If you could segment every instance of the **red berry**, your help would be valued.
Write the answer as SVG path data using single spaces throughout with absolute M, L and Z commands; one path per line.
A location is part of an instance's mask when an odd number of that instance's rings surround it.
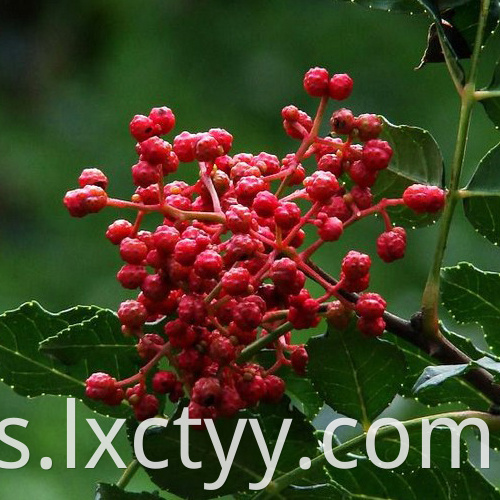
M 263 175 L 270 175 L 278 173 L 280 169 L 280 163 L 278 157 L 275 155 L 264 152 L 260 152 L 254 159 L 255 165 L 257 165 Z
M 138 403 L 133 406 L 135 416 L 138 421 L 143 421 L 156 416 L 158 412 L 159 406 L 159 402 L 157 398 L 153 395 L 149 394 L 145 394 Z
M 128 221 L 120 219 L 113 222 L 108 228 L 106 232 L 106 237 L 112 244 L 117 245 L 125 238 L 130 236 L 133 228 L 133 224 Z
M 274 403 L 278 403 L 282 398 L 285 391 L 285 382 L 280 378 L 274 375 L 268 375 L 264 380 L 266 388 L 266 392 L 263 398 L 264 402 Z
M 308 70 L 304 77 L 303 83 L 305 91 L 311 96 L 316 97 L 321 97 L 328 94 L 329 82 L 329 75 L 327 70 L 319 67 L 315 67 Z
M 174 259 L 181 264 L 185 266 L 190 266 L 194 263 L 196 258 L 199 253 L 199 249 L 197 243 L 194 239 L 184 238 L 186 239 L 180 239 L 176 244 L 174 250 Z
M 254 199 L 258 193 L 267 189 L 268 185 L 262 177 L 250 176 L 245 176 L 240 179 L 237 183 L 235 188 L 235 192 L 238 202 L 246 206 L 251 206 Z
M 88 398 L 96 400 L 100 400 L 110 405 L 116 405 L 120 404 L 124 396 L 123 390 L 117 385 L 116 379 L 105 373 L 98 372 L 91 375 L 86 381 L 86 388 L 85 393 Z
M 291 229 L 300 222 L 301 214 L 300 209 L 295 203 L 291 202 L 280 202 L 278 206 L 275 211 L 275 221 L 277 225 L 281 228 L 285 230 Z
M 381 132 L 382 128 L 382 123 L 380 119 L 377 115 L 373 114 L 362 114 L 357 117 L 355 121 L 355 125 L 358 131 L 358 136 L 361 141 L 367 141 L 371 139 L 376 139 Z
M 192 162 L 195 158 L 195 149 L 198 136 L 190 133 L 186 131 L 182 132 L 174 138 L 173 149 L 178 158 L 182 162 Z
M 174 403 L 177 403 L 181 397 L 182 398 L 184 395 L 184 387 L 182 383 L 183 382 L 178 381 L 173 389 L 170 393 L 169 396 L 169 400 Z
M 167 142 L 156 136 L 154 136 L 142 142 L 138 145 L 138 149 L 141 156 L 141 160 L 148 162 L 154 165 L 161 164 L 168 161 L 169 155 L 172 151 L 172 146 Z
M 129 126 L 131 135 L 138 141 L 141 142 L 151 137 L 157 133 L 160 129 L 154 124 L 153 120 L 143 115 L 135 115 L 131 121 Z
M 329 80 L 329 94 L 332 99 L 339 100 L 343 100 L 349 97 L 352 91 L 353 85 L 353 81 L 349 75 L 345 74 L 336 74 Z
M 324 203 L 339 191 L 340 187 L 335 175 L 328 171 L 317 171 L 303 181 L 306 188 L 306 191 L 313 201 L 317 201 Z
M 361 187 L 358 185 L 354 185 L 349 194 L 351 195 L 353 201 L 357 207 L 361 210 L 367 209 L 372 206 L 373 196 L 369 187 Z
M 343 233 L 343 224 L 341 220 L 335 217 L 330 217 L 325 220 L 319 228 L 318 231 L 319 237 L 324 241 L 337 241 Z
M 205 133 L 200 135 L 200 136 L 196 142 L 195 149 L 195 156 L 198 161 L 214 161 L 218 156 L 222 156 L 224 154 L 224 150 L 215 137 L 208 133 Z
M 292 284 L 296 277 L 298 271 L 296 263 L 292 260 L 288 258 L 283 258 L 275 261 L 272 265 L 270 273 L 271 280 L 273 281 L 276 286 L 286 289 Z
M 179 368 L 187 373 L 197 373 L 202 369 L 203 365 L 203 358 L 202 354 L 195 349 L 191 348 L 186 348 L 188 349 L 183 349 L 177 358 Z
M 294 328 L 299 329 L 304 329 L 316 326 L 319 322 L 319 318 L 317 314 L 319 307 L 319 302 L 312 298 L 307 290 L 303 289 L 299 294 L 291 296 L 289 302 L 289 310 L 287 319 L 291 322 Z
M 153 234 L 153 242 L 155 247 L 161 254 L 165 255 L 169 255 L 173 253 L 176 245 L 180 238 L 180 234 L 178 230 L 170 226 L 166 226 L 162 225 L 157 228 Z
M 217 411 L 217 415 L 223 417 L 229 418 L 234 416 L 240 409 L 244 408 L 245 404 L 241 398 L 239 394 L 234 388 L 230 387 L 224 387 L 218 404 Z
M 227 294 L 234 296 L 241 295 L 247 293 L 248 287 L 250 283 L 251 276 L 249 272 L 246 268 L 239 267 L 230 269 L 222 276 L 221 283 L 223 288 Z
M 258 250 L 263 248 L 259 241 L 254 239 L 246 234 L 236 234 L 227 242 L 225 259 L 226 263 L 232 264 L 238 260 L 247 259 L 253 256 Z
M 100 170 L 96 168 L 88 168 L 84 169 L 80 175 L 78 181 L 81 188 L 87 185 L 94 185 L 106 190 L 108 183 L 108 179 L 104 173 Z
M 178 380 L 176 375 L 172 371 L 161 370 L 156 373 L 153 377 L 152 382 L 152 387 L 154 391 L 161 394 L 165 394 L 169 393 L 175 389 Z
M 134 200 L 146 205 L 154 205 L 158 204 L 160 200 L 159 193 L 160 193 L 158 184 L 152 184 L 145 188 L 139 187 L 136 189 L 134 199 L 138 196 L 141 200 Z
M 357 322 L 357 327 L 363 334 L 367 336 L 374 337 L 381 336 L 385 329 L 386 323 L 382 317 L 378 317 L 374 319 L 370 319 L 362 317 L 360 317 Z
M 158 352 L 161 349 L 165 342 L 162 337 L 156 334 L 146 334 L 141 337 L 137 345 L 137 351 L 140 357 L 144 360 L 148 361 L 152 359 Z
M 223 391 L 217 378 L 209 377 L 205 377 L 197 380 L 193 387 L 192 394 L 192 401 L 202 406 L 214 406 L 219 400 Z
M 96 213 L 103 209 L 107 204 L 107 196 L 105 191 L 100 187 L 92 185 L 87 185 L 82 188 L 69 191 L 66 194 L 63 201 L 71 216 L 76 217 L 82 217 L 91 213 Z
M 339 177 L 343 172 L 342 162 L 341 157 L 336 154 L 329 153 L 321 156 L 318 162 L 318 169 L 321 170 L 331 172 L 335 177 Z
M 326 315 L 326 320 L 330 325 L 338 330 L 343 330 L 347 328 L 353 315 L 352 310 L 346 307 L 339 301 L 334 301 L 328 304 Z
M 358 160 L 351 164 L 348 170 L 349 177 L 351 178 L 354 183 L 363 188 L 367 187 L 371 187 L 375 182 L 377 177 L 378 171 L 369 170 L 366 166 L 362 161 Z
M 243 345 L 247 345 L 255 341 L 257 334 L 257 330 L 246 330 L 240 328 L 232 321 L 229 326 L 229 334 L 237 340 L 239 344 Z
M 371 139 L 365 143 L 363 147 L 362 160 L 363 162 L 369 170 L 376 171 L 385 169 L 389 164 L 393 152 L 391 146 L 385 141 L 377 139 Z
M 192 345 L 197 340 L 197 336 L 193 329 L 188 325 L 179 319 L 175 319 L 170 321 L 165 324 L 164 329 L 164 333 L 168 337 L 170 342 L 173 347 L 188 347 Z
M 166 135 L 174 128 L 175 124 L 175 116 L 171 109 L 164 106 L 160 107 L 152 108 L 149 117 L 155 125 L 158 130 L 158 135 Z
M 343 282 L 342 288 L 349 292 L 359 292 L 363 291 L 367 289 L 369 285 L 370 278 L 369 273 L 361 277 L 348 279 L 342 272 L 341 274 L 341 279 Z
M 342 196 L 335 196 L 326 204 L 321 207 L 321 213 L 323 213 L 330 217 L 336 217 L 343 222 L 347 221 L 352 215 L 352 212 Z
M 167 174 L 172 173 L 176 172 L 179 165 L 179 159 L 174 151 L 170 151 L 163 162 L 162 163 L 162 171 L 163 175 L 169 175 Z
M 219 336 L 211 342 L 209 349 L 209 354 L 212 359 L 221 365 L 225 365 L 229 363 L 235 359 L 235 350 L 234 346 L 228 338 L 221 336 Z
M 126 264 L 121 268 L 117 274 L 117 278 L 120 283 L 124 288 L 129 289 L 135 289 L 139 287 L 147 276 L 147 272 L 145 267 L 141 265 Z
M 278 199 L 275 195 L 268 191 L 260 191 L 255 197 L 253 201 L 252 208 L 259 216 L 264 217 L 269 217 L 273 215 L 279 203 Z
M 146 244 L 137 238 L 133 238 L 127 237 L 122 240 L 120 244 L 120 255 L 122 259 L 126 262 L 130 264 L 141 264 L 146 257 L 148 252 L 148 248 Z
M 193 295 L 185 295 L 179 300 L 178 311 L 179 319 L 185 323 L 193 325 L 200 325 L 205 323 L 207 314 L 205 304 L 203 299 L 201 296 Z
M 219 157 L 215 159 L 215 164 L 219 170 L 223 171 L 224 173 L 229 174 L 231 170 L 235 163 L 233 159 L 229 156 L 225 155 Z
M 145 188 L 153 184 L 157 183 L 160 179 L 160 166 L 150 163 L 146 161 L 139 161 L 138 163 L 132 166 L 132 175 L 134 184 L 141 187 Z
M 418 213 L 427 213 L 425 212 L 433 213 L 437 212 L 443 208 L 445 201 L 445 192 L 437 186 L 432 186 L 419 184 L 415 184 L 410 186 L 404 191 L 403 196 L 404 203 L 411 209 Z
M 293 370 L 300 375 L 305 375 L 309 357 L 307 352 L 304 347 L 301 346 L 294 349 L 292 353 L 290 358 L 292 365 Z
M 188 404 L 188 410 L 189 418 L 193 420 L 201 420 L 201 423 L 198 425 L 191 425 L 192 428 L 196 430 L 201 430 L 205 428 L 204 419 L 214 419 L 214 414 L 213 407 L 204 407 L 192 401 Z
M 237 383 L 237 389 L 241 397 L 249 406 L 253 406 L 259 402 L 266 394 L 266 385 L 263 378 L 259 375 L 255 375 L 251 380 L 245 380 L 244 378 Z
M 334 133 L 343 135 L 347 135 L 351 133 L 356 123 L 355 118 L 351 110 L 343 108 L 338 110 L 333 113 L 330 120 L 330 124 L 331 128 Z
M 379 294 L 373 293 L 363 293 L 359 298 L 355 306 L 356 313 L 360 316 L 369 319 L 374 319 L 382 316 L 385 311 L 386 306 L 386 302 Z
M 305 170 L 303 166 L 299 164 L 293 171 L 288 179 L 287 184 L 289 186 L 293 186 L 302 184 L 306 176 L 306 174 Z
M 256 301 L 249 300 L 249 296 L 233 308 L 233 319 L 236 325 L 243 330 L 253 330 L 259 326 L 263 317 L 262 305 L 259 305 Z
M 289 121 L 298 121 L 299 117 L 299 110 L 296 106 L 292 105 L 289 105 L 282 109 L 282 110 L 281 114 L 283 119 Z
M 238 205 L 233 205 L 227 210 L 226 215 L 226 223 L 227 227 L 231 232 L 236 233 L 248 233 L 254 224 L 253 219 L 251 211 L 245 206 L 237 204 Z
M 223 154 L 226 155 L 230 150 L 232 146 L 233 137 L 230 133 L 223 129 L 219 128 L 213 128 L 209 130 L 209 134 L 216 139 L 223 151 Z M 221 155 L 217 155 L 220 157 Z
M 194 263 L 194 269 L 197 275 L 203 278 L 215 278 L 219 275 L 222 270 L 223 266 L 223 260 L 219 253 L 212 250 L 205 250 L 198 255 Z
M 145 297 L 155 302 L 159 302 L 166 298 L 170 290 L 168 284 L 163 277 L 163 275 L 157 274 L 150 274 L 145 277 L 141 285 L 141 289 Z
M 406 233 L 404 229 L 400 227 L 394 228 L 390 231 L 386 231 L 379 236 L 377 240 L 377 252 L 382 260 L 388 263 L 404 257 L 406 248 Z
M 355 280 L 363 277 L 367 275 L 370 269 L 371 263 L 371 258 L 367 255 L 353 250 L 348 252 L 348 254 L 344 258 L 341 265 L 342 270 L 348 280 Z
M 125 395 L 127 401 L 133 406 L 139 403 L 139 402 L 146 393 L 144 384 L 137 384 L 132 387 L 127 388 Z
M 293 138 L 299 139 L 303 139 L 305 133 L 309 133 L 312 128 L 313 123 L 311 118 L 304 112 L 298 109 L 294 106 L 286 106 L 282 111 L 282 115 L 284 119 L 283 125 L 287 134 Z M 299 124 L 301 128 L 294 127 L 295 122 Z
M 131 328 L 138 327 L 142 326 L 146 320 L 148 315 L 147 311 L 143 304 L 142 304 L 136 300 L 127 300 L 122 302 L 119 308 L 117 313 L 121 323 L 126 326 Z

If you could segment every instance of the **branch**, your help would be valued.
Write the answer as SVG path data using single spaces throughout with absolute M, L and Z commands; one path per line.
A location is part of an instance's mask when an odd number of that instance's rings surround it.
M 415 314 L 411 321 L 401 318 L 389 312 L 385 312 L 383 317 L 386 323 L 386 330 L 397 337 L 402 339 L 420 349 L 442 364 L 467 364 L 473 360 L 442 335 L 437 338 L 429 338 L 423 331 L 420 313 Z M 492 375 L 484 369 L 472 369 L 462 377 L 466 380 L 480 392 L 486 396 L 496 405 L 500 405 L 500 385 L 496 384 Z M 308 260 L 308 265 L 325 280 L 334 285 L 338 282 L 317 265 Z M 341 295 L 350 302 L 355 303 L 358 298 L 357 294 L 340 290 Z

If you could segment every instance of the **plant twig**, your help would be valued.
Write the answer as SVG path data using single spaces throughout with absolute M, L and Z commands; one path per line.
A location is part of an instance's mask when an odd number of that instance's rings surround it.
M 140 465 L 137 459 L 133 459 L 127 467 L 115 485 L 121 489 L 125 489 L 139 468 Z
M 401 422 L 406 429 L 413 429 L 421 426 L 423 420 L 428 420 L 431 422 L 441 418 L 447 418 L 459 423 L 469 418 L 477 418 L 483 420 L 492 431 L 500 431 L 500 416 L 495 416 L 487 413 L 476 411 L 458 411 L 425 416 Z M 304 472 L 302 468 L 298 467 L 277 478 L 269 484 L 267 488 L 253 497 L 253 500 L 266 500 L 274 497 L 303 476 Z M 336 458 L 340 458 L 348 453 L 357 449 L 366 441 L 366 432 L 361 434 L 333 448 L 331 452 Z M 323 453 L 311 460 L 311 465 L 309 471 L 324 466 L 327 462 L 327 455 Z M 398 432 L 396 428 L 392 426 L 386 426 L 380 428 L 377 433 L 378 438 L 390 436 Z

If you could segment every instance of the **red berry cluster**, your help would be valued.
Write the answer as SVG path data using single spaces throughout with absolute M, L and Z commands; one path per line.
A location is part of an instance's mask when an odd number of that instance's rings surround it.
M 79 179 L 80 188 L 67 193 L 63 200 L 71 215 L 80 217 L 108 206 L 136 210 L 134 222 L 119 218 L 109 226 L 105 237 L 118 248 L 123 264 L 116 277 L 124 288 L 138 291 L 137 298 L 123 301 L 117 311 L 124 335 L 137 338 L 137 350 L 145 365 L 135 376 L 120 381 L 100 372 L 87 379 L 87 397 L 113 405 L 126 400 L 132 406 L 139 421 L 153 416 L 160 410 L 157 395 L 167 395 L 174 403 L 186 393 L 190 398 L 189 412 L 195 418 L 228 417 L 261 401 L 278 402 L 286 389 L 283 380 L 275 374 L 287 364 L 300 375 L 306 372 L 308 357 L 305 346 L 291 342 L 291 330 L 315 327 L 324 315 L 336 328 L 346 328 L 354 312 L 358 314 L 358 329 L 367 336 L 383 334 L 386 301 L 376 293 L 362 293 L 356 302 L 345 299 L 345 292 L 360 293 L 369 287 L 371 257 L 352 249 L 342 260 L 339 280 L 335 280 L 311 262 L 312 255 L 325 243 L 337 241 L 351 224 L 369 215 L 381 213 L 385 228 L 377 241 L 377 253 L 385 263 L 404 257 L 407 236 L 403 228 L 393 227 L 386 208 L 403 204 L 417 212 L 435 212 L 444 206 L 444 191 L 434 186 L 415 185 L 408 188 L 402 198 L 375 200 L 370 190 L 381 171 L 388 167 L 393 153 L 390 144 L 378 138 L 383 124 L 375 114 L 355 115 L 345 107 L 334 112 L 330 118 L 331 133 L 323 138 L 317 134 L 329 99 L 341 100 L 350 96 L 353 81 L 347 74 L 330 75 L 323 67 L 308 70 L 303 81 L 306 92 L 321 99 L 315 119 L 292 105 L 282 110 L 283 126 L 289 136 L 301 140 L 298 150 L 281 158 L 267 152 L 230 154 L 233 136 L 219 127 L 202 133 L 181 132 L 169 143 L 160 137 L 172 131 L 176 119 L 168 107 L 153 108 L 148 116 L 136 115 L 130 123 L 130 131 L 137 143 L 138 162 L 131 168 L 136 189 L 130 201 L 113 199 L 106 194 L 108 179 L 99 169 L 85 169 Z M 200 177 L 192 186 L 180 180 L 164 181 L 183 163 L 196 162 Z M 277 359 L 271 367 L 260 366 L 254 356 L 264 346 L 273 349 Z M 163 216 L 155 231 L 141 229 L 143 218 L 152 212 Z M 306 286 L 306 279 L 317 281 L 325 290 L 321 297 L 312 297 Z M 314 227 L 318 237 L 314 243 L 303 249 L 306 227 Z M 164 325 L 159 333 L 146 333 L 150 322 Z M 171 370 L 156 371 L 159 362 L 166 358 Z M 298 204 L 299 200 L 310 203 L 304 212 Z

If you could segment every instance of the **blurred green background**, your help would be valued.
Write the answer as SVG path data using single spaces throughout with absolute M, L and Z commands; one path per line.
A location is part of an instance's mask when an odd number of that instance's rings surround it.
M 441 146 L 446 162 L 452 154 L 459 103 L 443 65 L 432 65 L 414 72 L 424 48 L 429 21 L 424 17 L 387 14 L 332 0 L 269 0 L 239 1 L 153 0 L 17 1 L 3 0 L 0 9 L 0 308 L 2 312 L 34 298 L 52 312 L 83 303 L 115 308 L 125 295 L 114 278 L 120 262 L 115 249 L 104 238 L 105 227 L 120 214 L 109 211 L 81 220 L 70 218 L 61 202 L 64 193 L 75 186 L 81 169 L 88 166 L 100 167 L 110 176 L 110 195 L 128 198 L 132 191 L 129 166 L 135 161 L 134 143 L 128 133 L 128 122 L 135 113 L 147 113 L 152 106 L 167 105 L 177 114 L 177 132 L 223 126 L 235 135 L 234 152 L 271 152 L 283 156 L 297 145 L 281 131 L 280 109 L 291 102 L 312 113 L 316 104 L 302 90 L 302 75 L 309 67 L 318 65 L 353 76 L 356 86 L 347 104 L 355 113 L 370 112 L 384 114 L 392 123 L 416 125 L 430 130 Z M 96 480 L 115 481 L 120 473 L 106 454 L 95 470 L 83 469 L 98 444 L 84 419 L 96 417 L 81 404 L 77 405 L 77 470 L 65 470 L 65 399 L 49 397 L 27 400 L 1 386 L 0 418 L 21 417 L 31 421 L 27 429 L 10 429 L 10 434 L 28 444 L 32 453 L 29 464 L 20 470 L 0 470 L 0 499 L 91 499 Z M 377 263 L 371 286 L 386 297 L 392 311 L 408 316 L 416 310 L 434 245 L 435 227 L 411 232 L 406 260 L 387 266 Z M 476 234 L 459 213 L 450 240 L 447 263 L 470 259 L 480 268 L 500 271 L 499 251 Z M 339 258 L 348 246 L 373 252 L 380 226 L 372 220 L 349 233 L 341 245 L 321 252 L 322 263 L 336 274 Z M 477 162 L 500 138 L 480 108 L 475 112 L 465 171 L 470 173 Z M 19 454 L 0 443 L 0 460 L 16 460 Z M 130 456 L 123 435 L 115 441 L 125 462 Z M 40 469 L 40 459 L 47 455 L 52 457 L 54 466 L 49 472 Z M 139 476 L 132 489 L 148 488 L 147 478 Z M 98 418 L 107 433 L 113 421 Z M 194 175 L 180 169 L 179 177 Z

